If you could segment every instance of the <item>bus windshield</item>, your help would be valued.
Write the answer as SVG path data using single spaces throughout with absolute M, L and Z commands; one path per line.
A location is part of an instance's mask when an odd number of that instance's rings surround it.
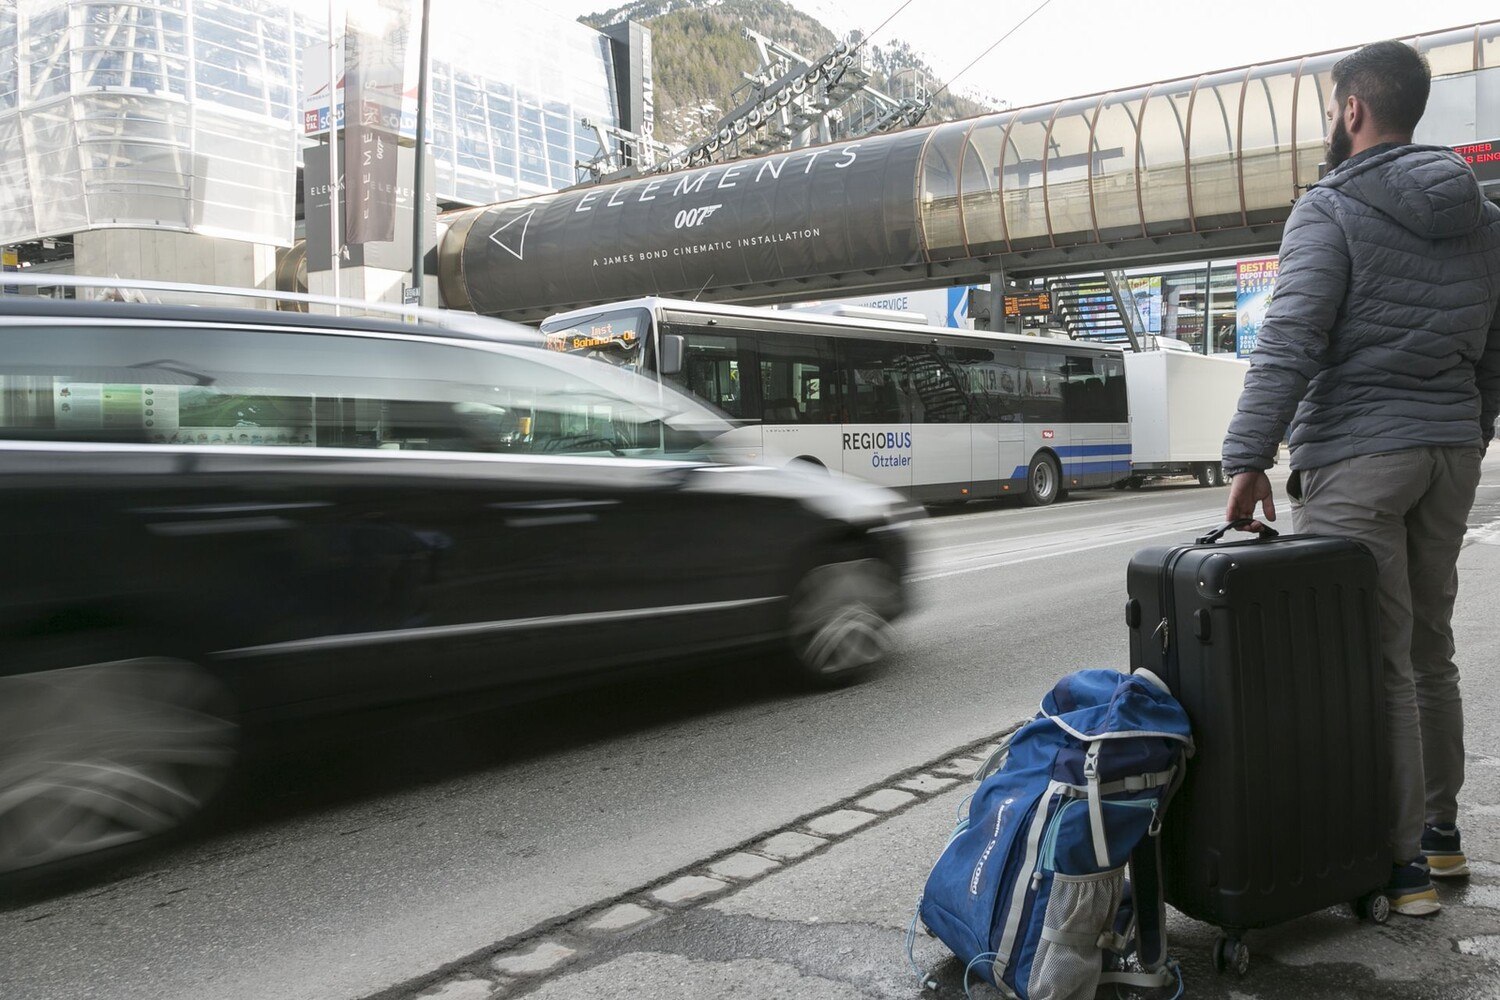
M 545 346 L 549 350 L 602 360 L 618 367 L 639 371 L 643 363 L 644 345 L 650 329 L 650 315 L 644 308 L 603 311 L 580 317 L 542 324 Z

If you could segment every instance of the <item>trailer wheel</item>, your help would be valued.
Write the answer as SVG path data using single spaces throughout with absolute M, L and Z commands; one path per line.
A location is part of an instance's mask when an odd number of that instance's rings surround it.
M 1218 487 L 1224 485 L 1224 479 L 1221 463 L 1203 463 L 1197 466 L 1196 473 L 1197 479 L 1200 485 L 1206 487 Z

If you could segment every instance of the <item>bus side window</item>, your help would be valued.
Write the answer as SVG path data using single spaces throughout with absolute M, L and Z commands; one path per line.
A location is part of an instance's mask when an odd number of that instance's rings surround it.
M 1051 424 L 1063 422 L 1066 418 L 1063 401 L 1063 390 L 1065 355 L 1049 351 L 1028 351 L 1023 354 L 1024 366 L 1020 373 L 1020 392 L 1023 416 L 1026 421 Z
M 663 334 L 679 334 L 684 336 L 686 348 L 682 370 L 675 375 L 666 376 L 667 380 L 734 418 L 759 417 L 747 403 L 747 394 L 750 389 L 749 375 L 755 363 L 753 346 L 747 338 L 683 327 L 663 327 Z
M 1115 423 L 1125 423 L 1129 420 L 1124 364 L 1122 359 L 1108 358 L 1103 361 L 1104 381 L 1103 412 L 1100 419 Z
M 946 349 L 952 353 L 954 371 L 959 384 L 969 397 L 973 423 L 1014 422 L 1019 416 L 1010 408 L 1001 392 L 1001 363 L 996 351 L 984 348 L 958 347 Z
M 837 422 L 839 414 L 832 340 L 824 337 L 795 337 L 767 334 L 759 338 L 758 346 L 762 417 L 766 424 L 788 424 Z
M 1065 414 L 1067 421 L 1081 423 L 1097 423 L 1103 421 L 1103 380 L 1095 365 L 1103 361 L 1087 355 L 1071 355 L 1066 358 L 1061 388 Z
M 1119 358 L 1102 355 L 1069 355 L 1066 361 L 1062 386 L 1066 416 L 1069 421 L 1080 423 L 1120 423 L 1128 420 L 1123 363 Z
M 1017 348 L 1009 345 L 995 348 L 995 364 L 986 371 L 986 382 L 991 393 L 993 411 L 997 422 L 1013 423 L 1020 422 L 1023 415 L 1022 394 L 1022 378 L 1024 363 L 1024 353 Z
M 853 423 L 897 423 L 911 421 L 913 404 L 901 353 L 903 345 L 874 341 L 840 341 L 838 346 L 845 413 L 842 421 Z M 908 384 L 905 389 L 901 384 L 904 377 Z
M 974 421 L 978 415 L 970 394 L 962 379 L 964 373 L 955 348 L 943 346 L 912 353 L 917 366 L 913 373 L 913 384 L 922 398 L 926 423 L 968 423 Z

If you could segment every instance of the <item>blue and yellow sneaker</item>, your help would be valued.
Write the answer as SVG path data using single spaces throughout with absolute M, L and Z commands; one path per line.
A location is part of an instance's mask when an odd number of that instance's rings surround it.
M 1454 878 L 1467 876 L 1470 872 L 1465 855 L 1461 848 L 1460 835 L 1456 826 L 1442 827 L 1426 825 L 1422 837 L 1421 846 L 1430 868 L 1432 878 Z
M 1429 868 L 1426 860 L 1420 857 L 1411 863 L 1393 865 L 1391 878 L 1385 890 L 1393 912 L 1408 916 L 1427 916 L 1437 913 L 1441 908 L 1436 891 L 1431 881 Z

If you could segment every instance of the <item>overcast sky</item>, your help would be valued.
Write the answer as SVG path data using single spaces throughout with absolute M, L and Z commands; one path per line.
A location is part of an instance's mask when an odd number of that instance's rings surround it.
M 1497 0 L 1179 0 L 1051 0 L 1034 17 L 969 70 L 953 86 L 959 93 L 976 93 L 1020 106 L 1354 45 L 1500 18 Z M 1036 8 L 1043 0 L 913 0 L 871 39 L 874 44 L 902 38 L 924 54 L 942 78 L 950 79 Z M 816 16 L 835 32 L 871 31 L 902 6 L 903 0 L 790 0 L 792 6 Z M 619 5 L 599 0 L 531 0 L 568 18 Z

